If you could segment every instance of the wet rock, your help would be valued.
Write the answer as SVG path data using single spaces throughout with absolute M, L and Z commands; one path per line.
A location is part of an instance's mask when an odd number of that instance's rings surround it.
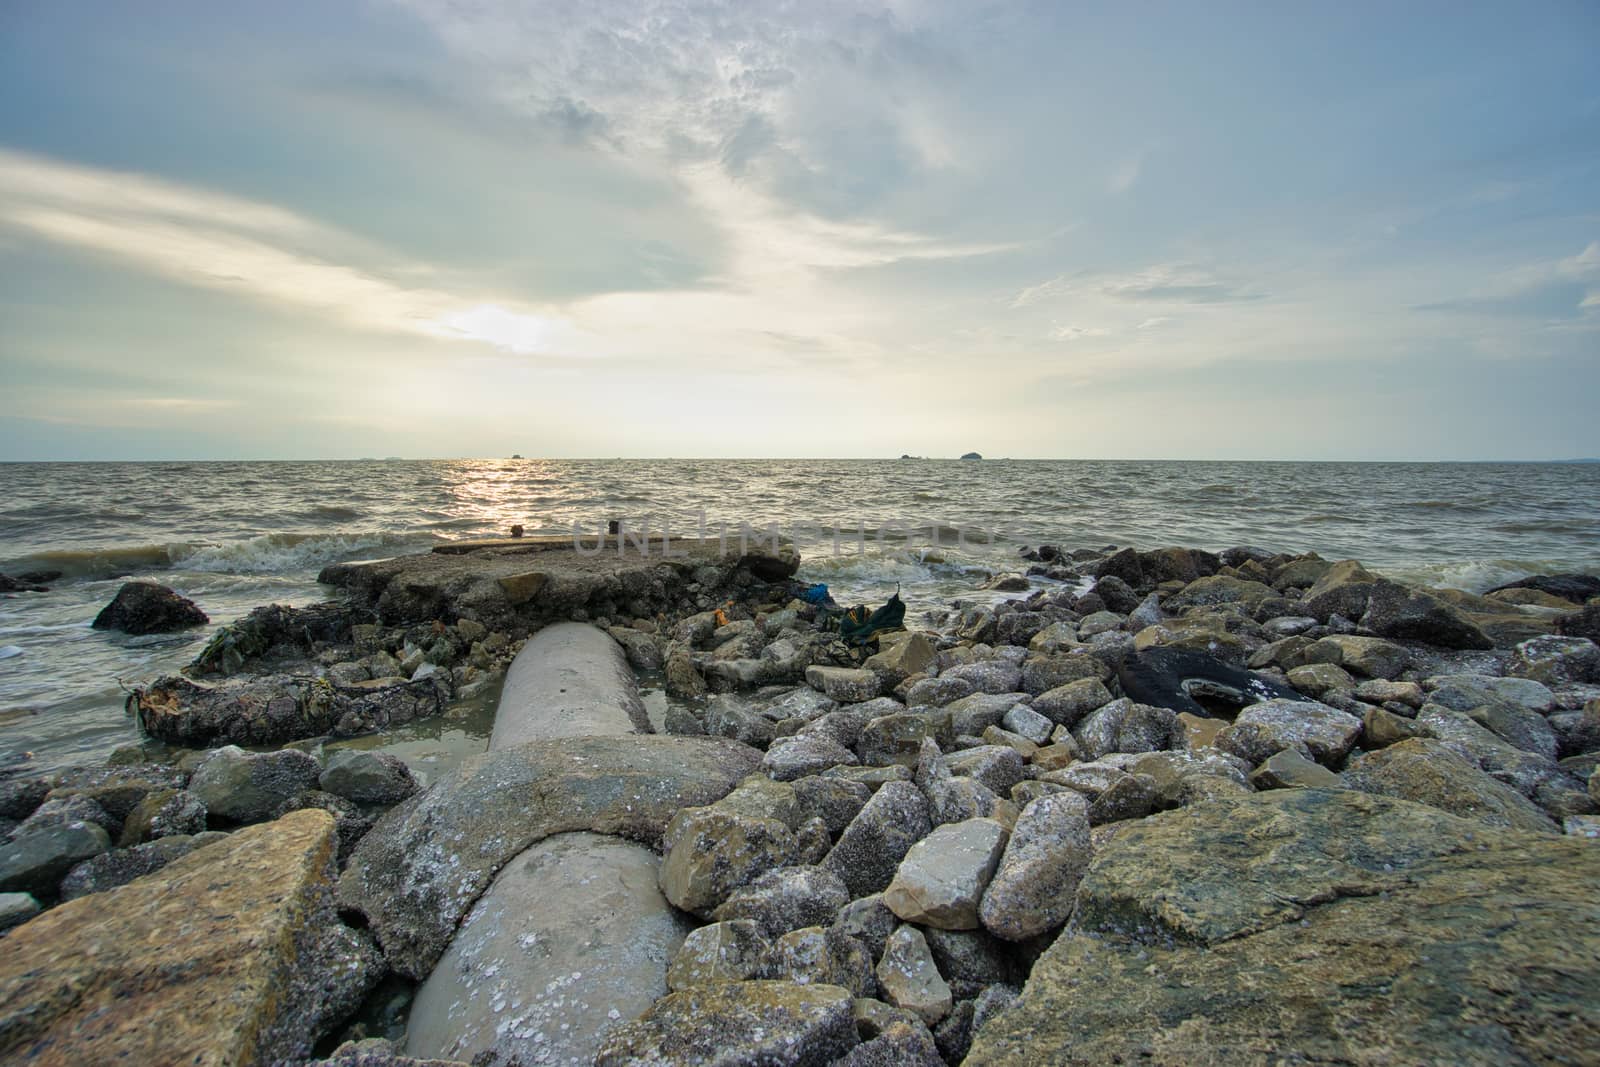
M 936 649 L 927 635 L 913 631 L 900 635 L 886 636 L 880 640 L 880 651 L 866 660 L 863 667 L 898 684 L 900 680 L 926 670 L 936 657 Z
M 573 832 L 545 838 L 506 865 L 467 915 L 438 965 L 418 990 L 407 1020 L 406 1051 L 412 1055 L 492 1064 L 589 1062 L 606 1034 L 619 1020 L 635 1017 L 667 992 L 666 969 L 690 925 L 667 904 L 656 887 L 657 859 L 648 848 L 610 836 Z
M 765 977 L 766 959 L 771 946 L 758 924 L 750 920 L 740 919 L 712 923 L 690 932 L 674 956 L 667 972 L 666 980 L 669 991 L 678 992 L 693 986 Z
M 1009 941 L 1024 941 L 1062 924 L 1070 917 L 1076 890 L 1090 859 L 1089 805 L 1085 797 L 1073 791 L 1039 797 L 1022 810 L 995 873 L 983 895 L 979 914 L 984 929 Z
M 318 1036 L 355 1007 L 382 967 L 372 947 L 337 921 L 332 904 L 334 841 L 332 819 L 318 811 L 246 829 L 169 864 L 160 871 L 100 895 L 68 902 L 8 934 L 0 958 L 0 1016 L 15 1021 L 0 1037 L 0 1059 L 52 1064 L 126 1063 L 262 1063 L 305 1059 Z
M 861 943 L 875 962 L 881 956 L 889 936 L 900 922 L 883 901 L 882 893 L 872 893 L 852 901 L 840 909 L 834 923 L 840 930 Z
M 758 748 L 765 748 L 773 741 L 775 732 L 772 721 L 737 697 L 723 696 L 713 699 L 705 709 L 702 717 L 705 733 L 711 736 L 723 737 Z
M 1099 708 L 1082 720 L 1073 731 L 1073 736 L 1086 759 L 1093 760 L 1111 752 L 1143 752 L 1167 749 L 1175 743 L 1178 729 L 1175 713 L 1168 709 L 1135 703 L 1122 697 Z
M 1361 720 L 1345 712 L 1317 703 L 1276 699 L 1252 705 L 1240 712 L 1233 724 L 1219 731 L 1215 746 L 1256 766 L 1283 749 L 1303 749 L 1307 757 L 1321 763 L 1336 763 L 1344 758 L 1361 733 Z
M 990 984 L 1013 981 L 1017 972 L 1015 948 L 981 929 L 959 931 L 925 928 L 922 932 L 941 976 L 950 986 L 954 1000 L 966 1000 L 977 996 Z
M 1510 785 L 1525 796 L 1532 797 L 1540 783 L 1559 772 L 1554 761 L 1544 756 L 1524 751 L 1509 743 L 1476 721 L 1468 714 L 1430 703 L 1420 709 L 1416 721 L 1451 748 L 1475 763 L 1493 777 Z
M 912 925 L 901 925 L 889 937 L 875 972 L 886 999 L 891 1004 L 915 1015 L 926 1025 L 934 1026 L 950 1011 L 953 1001 L 951 990 L 940 974 L 922 932 Z
M 300 792 L 316 786 L 321 769 L 315 758 L 306 753 L 290 749 L 263 753 L 247 752 L 235 746 L 226 746 L 216 750 L 199 765 L 190 780 L 189 791 L 203 804 L 211 817 L 235 823 L 246 823 L 265 819 Z
M 1583 637 L 1595 641 L 1600 641 L 1600 598 L 1591 598 L 1580 611 L 1559 617 L 1555 624 L 1555 629 L 1558 634 L 1571 637 Z
M 909 850 L 883 894 L 884 902 L 901 919 L 921 925 L 953 930 L 969 930 L 979 927 L 978 907 L 1009 835 L 1003 826 L 989 819 L 973 819 L 939 826 Z
M 1372 586 L 1363 624 L 1378 637 L 1417 640 L 1439 647 L 1461 649 L 1491 649 L 1495 644 L 1486 634 L 1450 605 L 1428 593 L 1381 579 Z
M 16 778 L 0 781 L 0 818 L 24 820 L 43 802 L 53 787 L 52 782 L 37 778 Z
M 853 898 L 881 891 L 889 885 L 901 861 L 914 843 L 926 836 L 932 829 L 928 802 L 917 787 L 908 782 L 890 782 L 880 787 L 843 832 L 822 864 L 843 879 Z
M 1460 817 L 1474 819 L 1492 826 L 1539 832 L 1554 832 L 1556 824 L 1537 806 L 1510 786 L 1496 780 L 1443 743 L 1427 739 L 1412 739 L 1356 758 L 1342 778 L 1351 789 L 1420 803 Z
M 77 864 L 108 850 L 112 844 L 105 830 L 93 823 L 79 821 L 63 825 L 47 826 L 13 838 L 11 842 L 0 846 L 0 892 L 26 892 L 43 899 L 54 899 L 61 879 Z
M 661 999 L 637 1021 L 620 1025 L 607 1036 L 595 1058 L 596 1067 L 615 1067 L 643 1063 L 675 1067 L 754 1067 L 765 1064 L 791 1064 L 797 1067 L 826 1067 L 858 1044 L 852 1013 L 852 997 L 847 989 L 828 985 L 805 985 L 782 981 L 749 981 L 695 986 Z
M 346 750 L 332 755 L 317 780 L 320 789 L 360 804 L 391 805 L 402 801 L 417 791 L 419 787 L 404 761 L 392 755 L 356 750 Z
M 1600 647 L 1592 640 L 1582 637 L 1565 637 L 1552 635 L 1532 638 L 1517 645 L 1506 669 L 1507 674 L 1540 682 L 1551 687 L 1577 683 L 1600 682 Z
M 792 831 L 778 820 L 741 815 L 714 806 L 683 809 L 669 822 L 663 838 L 664 856 L 660 872 L 661 889 L 672 905 L 707 919 L 737 889 L 749 883 L 768 870 L 796 862 L 799 847 Z
M 362 840 L 339 882 L 340 905 L 364 915 L 394 969 L 415 979 L 427 976 L 465 913 L 501 866 L 544 837 L 576 830 L 615 835 L 654 847 L 676 811 L 717 801 L 757 767 L 759 752 L 729 741 L 648 735 L 560 739 L 517 746 L 464 760 L 457 769 L 387 813 Z
M 51 796 L 10 833 L 14 839 L 50 830 L 85 824 L 97 826 L 109 834 L 120 831 L 120 820 L 116 819 L 94 800 L 80 795 Z
M 152 582 L 136 581 L 124 584 L 113 599 L 96 617 L 90 625 L 97 630 L 117 630 L 133 635 L 168 633 L 209 622 L 209 618 L 194 602 L 170 589 Z
M 1600 920 L 1592 911 L 1592 886 L 1600 874 L 1600 852 L 1582 840 L 1496 830 L 1423 807 L 1349 791 L 1287 790 L 1163 814 L 1123 830 L 1099 854 L 1079 889 L 1079 909 L 1068 931 L 1037 961 L 1018 1006 L 989 1021 L 977 1035 L 967 1062 L 972 1067 L 1028 1062 L 1137 1062 L 1152 1049 L 1172 1049 L 1174 1062 L 1224 1065 L 1288 1056 L 1316 1063 L 1359 1062 L 1370 1057 L 1374 1030 L 1348 1020 L 1383 1019 L 1384 1060 L 1491 1064 L 1585 1058 L 1600 1018 L 1591 994 L 1600 973 Z M 1450 1005 L 1471 1004 L 1484 1026 L 1465 1026 Z
M 1194 607 L 1214 607 L 1226 604 L 1238 604 L 1248 609 L 1252 608 L 1263 600 L 1276 595 L 1274 590 L 1266 584 L 1223 575 L 1213 575 L 1196 579 L 1184 587 L 1182 591 L 1164 603 L 1168 612 L 1179 613 Z
M 873 699 L 879 695 L 881 684 L 876 674 L 868 670 L 812 665 L 805 670 L 806 683 L 825 694 L 828 698 L 844 703 L 857 703 Z
M 955 1002 L 949 1014 L 937 1025 L 934 1031 L 936 1044 L 948 1064 L 962 1064 L 970 1049 L 974 1032 L 973 1021 L 976 1007 L 972 1000 Z
M 833 872 L 817 866 L 796 866 L 769 871 L 732 893 L 712 914 L 713 921 L 748 920 L 755 922 L 765 938 L 776 938 L 793 930 L 831 923 L 840 909 L 850 902 L 850 893 L 842 880 Z
M 220 740 L 239 745 L 280 744 L 287 741 L 328 734 L 349 736 L 441 714 L 449 691 L 448 675 L 440 671 L 428 677 L 419 669 L 417 680 L 378 678 L 348 686 L 336 686 L 324 679 L 285 675 L 251 676 L 209 684 L 178 676 L 162 677 L 146 689 L 135 691 L 134 702 L 141 727 L 151 736 L 180 745 L 203 746 Z

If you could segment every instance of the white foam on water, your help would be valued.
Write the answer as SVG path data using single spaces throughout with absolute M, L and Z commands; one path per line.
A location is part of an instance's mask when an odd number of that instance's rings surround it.
M 185 570 L 226 574 L 294 574 L 360 555 L 393 554 L 404 551 L 423 551 L 442 540 L 430 534 L 354 533 L 273 533 L 230 544 L 205 547 L 172 562 Z
M 1399 580 L 1427 586 L 1458 589 L 1478 594 L 1508 583 L 1537 574 L 1549 574 L 1559 569 L 1546 560 L 1486 559 L 1482 560 L 1463 560 L 1401 568 L 1383 569 L 1387 576 Z

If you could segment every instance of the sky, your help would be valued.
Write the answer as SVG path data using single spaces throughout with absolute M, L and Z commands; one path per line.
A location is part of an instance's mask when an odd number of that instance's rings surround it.
M 1600 3 L 1101 3 L 418 0 L 151 1 L 5 0 L 0 13 L 0 460 L 549 456 L 941 456 L 1244 459 L 1558 459 L 1600 454 Z

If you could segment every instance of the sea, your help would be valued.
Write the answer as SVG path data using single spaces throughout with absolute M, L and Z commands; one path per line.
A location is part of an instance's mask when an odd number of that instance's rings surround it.
M 1023 570 L 1019 549 L 1044 543 L 1073 548 L 1193 546 L 1217 551 L 1236 544 L 1357 560 L 1396 579 L 1480 591 L 1533 573 L 1600 572 L 1600 463 L 1356 463 L 943 460 L 546 460 L 514 459 L 0 464 L 0 573 L 59 571 L 48 592 L 0 595 L 0 769 L 39 771 L 101 759 L 139 736 L 124 708 L 127 692 L 187 663 L 215 629 L 266 603 L 308 604 L 334 595 L 315 578 L 327 563 L 422 552 L 449 540 L 505 535 L 515 523 L 531 534 L 593 537 L 614 519 L 640 537 L 697 535 L 761 541 L 777 534 L 800 547 L 802 580 L 826 582 L 840 603 L 878 604 L 899 589 L 913 619 L 956 598 L 986 596 L 976 588 L 994 572 Z M 154 579 L 197 601 L 212 624 L 183 634 L 139 637 L 90 629 L 97 612 L 132 578 Z M 493 701 L 365 743 L 406 756 L 425 779 L 486 742 Z

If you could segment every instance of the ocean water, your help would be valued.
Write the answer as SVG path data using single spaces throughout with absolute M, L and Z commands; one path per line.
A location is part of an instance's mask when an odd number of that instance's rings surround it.
M 531 534 L 593 533 L 615 518 L 651 535 L 770 535 L 772 528 L 797 542 L 805 559 L 800 577 L 828 582 L 841 602 L 879 602 L 899 585 L 914 615 L 952 596 L 969 595 L 988 573 L 1017 567 L 1017 548 L 1047 542 L 1069 547 L 1187 545 L 1217 550 L 1240 544 L 1359 560 L 1396 578 L 1479 591 L 1531 573 L 1600 572 L 1600 464 L 1393 464 L 1085 461 L 757 460 L 558 461 L 554 460 L 0 464 L 0 572 L 60 570 L 50 592 L 0 598 L 0 763 L 28 751 L 36 769 L 97 758 L 138 735 L 123 709 L 125 691 L 185 664 L 213 629 L 266 602 L 305 604 L 329 595 L 314 579 L 326 563 L 423 551 L 442 541 L 503 533 L 518 522 Z M 151 577 L 198 601 L 213 625 L 188 634 L 139 638 L 91 630 L 88 624 L 128 577 Z

